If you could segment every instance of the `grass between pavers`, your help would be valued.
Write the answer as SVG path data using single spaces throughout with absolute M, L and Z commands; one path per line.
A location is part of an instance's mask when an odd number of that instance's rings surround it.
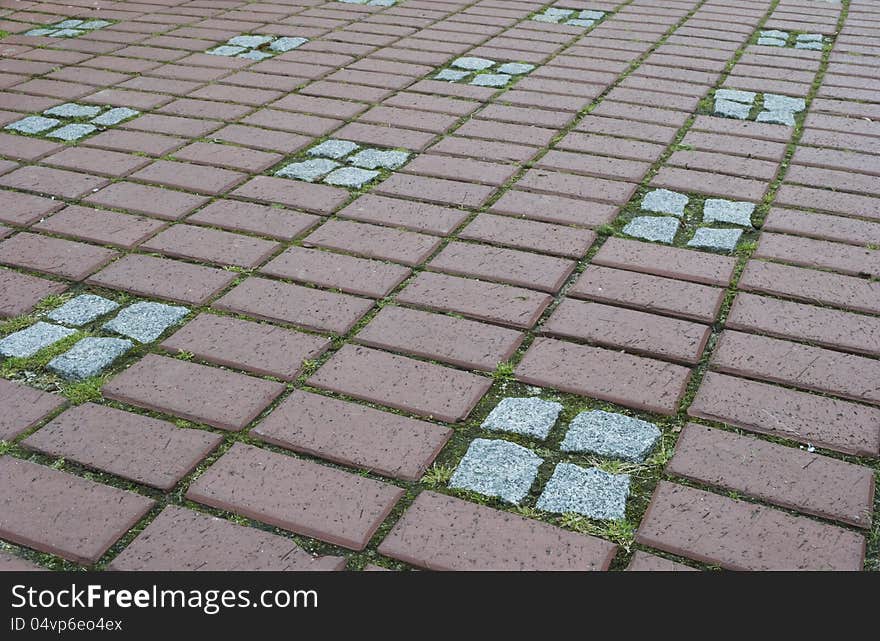
M 420 489 L 426 486 L 430 486 L 436 483 L 435 478 L 442 479 L 443 475 L 447 472 L 450 466 L 445 466 L 441 463 L 438 463 L 436 468 L 431 468 L 422 483 L 407 484 L 395 482 L 395 484 L 406 487 L 407 495 L 396 507 L 391 517 L 387 519 L 365 552 L 361 553 L 353 553 L 309 539 L 294 535 L 293 538 L 304 547 L 313 551 L 322 553 L 337 554 L 341 553 L 348 557 L 351 561 L 351 566 L 355 568 L 361 567 L 368 562 L 375 562 L 378 560 L 375 551 L 375 547 L 383 536 L 411 502 Z M 607 531 L 604 537 L 609 538 L 617 537 L 623 540 L 627 540 L 626 533 L 631 530 L 624 524 L 617 525 L 587 524 L 587 526 L 580 522 L 580 517 L 574 517 L 570 515 L 564 515 L 560 517 L 549 517 L 539 513 L 528 506 L 516 508 L 512 508 L 506 505 L 501 506 L 495 506 L 510 511 L 519 512 L 525 515 L 534 517 L 536 515 L 542 520 L 546 520 L 570 529 L 577 530 L 588 526 L 594 528 L 598 528 L 605 527 Z M 246 524 L 279 534 L 290 537 L 289 533 L 239 517 L 207 508 L 205 506 L 183 501 L 182 494 L 183 496 L 182 488 L 186 486 L 189 480 L 185 480 L 175 494 L 170 500 L 176 502 L 186 504 L 187 506 L 200 511 L 218 514 L 236 522 Z M 234 442 L 240 440 L 245 442 L 249 442 L 249 437 L 245 434 L 231 435 L 224 433 L 226 439 L 220 449 L 202 463 L 190 478 L 195 478 L 225 451 Z M 158 513 L 158 508 L 149 515 L 126 537 L 112 549 L 97 566 L 103 566 L 113 555 L 133 538 L 134 534 L 143 527 Z M 498 368 L 495 373 L 497 387 L 507 382 L 508 386 L 519 384 L 511 383 L 512 371 L 513 365 L 509 363 L 504 366 Z M 304 364 L 304 372 L 309 372 L 313 371 L 332 356 L 332 351 L 327 353 L 321 358 L 309 363 Z M 54 460 L 52 464 L 57 465 L 74 473 L 85 474 L 85 473 L 94 474 L 94 472 L 83 472 L 83 468 L 79 468 L 63 461 Z M 182 428 L 204 429 L 216 431 L 210 428 L 193 424 L 182 420 L 172 418 L 177 425 Z M 383 558 L 379 563 L 389 567 L 404 567 L 406 566 Z M 578 272 L 582 271 L 589 259 L 598 247 L 598 245 L 594 245 L 589 256 L 586 260 L 580 262 L 578 266 Z M 101 475 L 101 481 L 113 485 L 118 479 L 110 475 Z M 261 447 L 282 453 L 286 455 L 291 455 L 290 452 L 269 446 L 259 441 Z M 484 410 L 482 402 L 472 414 L 472 416 L 479 416 Z M 517 178 L 513 178 L 503 189 L 496 192 L 498 198 Z M 337 347 L 345 342 L 345 337 L 337 337 L 334 342 Z M 589 113 L 599 102 L 595 101 L 582 113 Z M 699 382 L 692 382 L 691 394 L 695 392 Z M 674 438 L 675 430 L 674 432 L 675 425 L 671 425 L 670 430 L 670 438 Z M 623 564 L 619 556 L 614 566 L 621 568 Z M 132 411 L 132 408 L 113 403 L 109 403 L 114 406 L 118 405 L 128 411 Z M 170 418 L 154 412 L 148 414 L 167 419 Z M 377 310 L 384 303 L 386 305 L 389 299 L 385 299 L 376 306 Z M 628 506 L 627 515 L 627 523 L 630 519 L 630 506 Z M 462 426 L 452 426 L 456 431 L 456 436 Z M 273 409 L 277 405 L 273 404 L 263 416 Z M 303 383 L 307 375 L 301 376 L 300 385 Z M 608 231 L 606 228 L 604 235 L 600 229 L 600 235 L 608 236 Z M 740 261 L 738 267 L 741 271 L 744 261 Z M 313 391 L 330 395 L 320 390 L 309 389 Z M 664 430 L 664 444 L 667 438 L 666 430 Z M 574 397 L 582 402 L 586 400 L 581 397 Z M 705 354 L 706 360 L 711 349 L 708 349 Z M 485 412 L 487 413 L 492 407 L 486 407 Z M 382 480 L 387 482 L 387 479 L 380 477 L 375 477 Z M 389 411 L 387 407 L 381 407 L 382 410 Z M 493 500 L 489 500 L 486 504 L 493 504 Z M 638 66 L 634 64 L 630 72 Z M 50 555 L 44 555 L 52 559 L 56 559 Z M 320 460 L 321 463 L 327 465 L 326 461 Z M 340 466 L 337 466 L 341 469 L 351 469 Z M 405 414 L 402 412 L 397 412 L 390 410 L 394 413 Z M 365 476 L 372 476 L 368 473 L 364 473 Z M 732 290 L 730 290 L 730 298 L 732 298 Z M 593 534 L 599 531 L 594 529 Z M 288 390 L 294 386 L 289 385 Z M 623 413 L 629 413 L 625 409 Z M 483 502 L 484 498 L 477 502 Z M 360 328 L 355 328 L 355 332 L 359 329 Z M 876 529 L 874 533 L 876 539 Z M 609 462 L 608 465 L 614 465 Z M 338 467 L 331 464 L 329 464 L 334 467 Z M 144 489 L 138 486 L 138 489 Z M 462 121 L 468 120 L 463 118 Z M 474 429 L 479 429 L 478 426 Z M 261 417 L 257 422 L 263 418 Z M 509 387 L 507 389 L 513 389 Z M 650 419 L 650 417 L 644 417 Z

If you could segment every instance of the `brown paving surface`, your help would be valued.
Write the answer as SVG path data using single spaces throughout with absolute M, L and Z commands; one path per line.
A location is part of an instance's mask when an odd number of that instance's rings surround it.
M 85 12 L 60 2 L 0 0 L 0 127 L 66 102 L 136 108 L 141 115 L 72 143 L 0 131 L 0 319 L 0 339 L 44 313 L 46 296 L 87 292 L 187 305 L 193 312 L 185 324 L 116 364 L 86 403 L 46 373 L 1 362 L 0 473 L 0 570 L 38 567 L 172 570 L 509 569 L 513 570 L 880 569 L 875 491 L 880 445 L 880 116 L 880 10 L 872 0 L 744 0 L 733 5 L 721 0 L 402 0 L 390 8 L 327 1 L 102 0 Z M 640 467 L 625 516 L 630 534 L 533 509 L 549 462 L 522 507 L 447 488 L 448 476 L 498 399 L 533 394 L 562 401 L 568 421 L 577 411 L 601 407 L 659 424 L 668 456 Z M 733 255 L 626 238 L 621 229 L 646 192 L 656 187 L 758 204 L 755 227 Z M 328 137 L 411 152 L 407 163 L 358 191 L 274 175 Z M 776 93 L 808 101 L 798 127 L 714 117 L 710 104 L 716 88 Z M 435 80 L 436 73 L 462 55 L 533 64 L 536 68 L 501 90 Z M 305 37 L 307 44 L 263 61 L 204 53 L 242 34 Z M 825 34 L 825 51 L 758 46 L 761 28 Z M 23 35 L 28 30 L 76 16 L 113 22 L 105 28 L 67 39 Z M 530 20 L 550 6 L 610 12 L 592 29 Z M 558 447 L 560 427 L 545 442 L 512 438 L 533 449 Z M 588 456 L 548 457 L 588 466 Z

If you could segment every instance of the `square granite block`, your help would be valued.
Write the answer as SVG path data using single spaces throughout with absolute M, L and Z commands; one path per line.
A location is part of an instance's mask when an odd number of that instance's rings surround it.
M 432 79 L 453 82 L 460 81 L 471 75 L 471 72 L 455 70 L 453 69 L 443 69 L 434 76 Z
M 379 172 L 352 167 L 345 167 L 336 170 L 327 175 L 323 182 L 332 185 L 358 189 L 379 176 Z
M 103 126 L 113 126 L 140 114 L 140 112 L 136 110 L 124 107 L 118 107 L 109 110 L 93 119 L 90 122 L 96 125 Z
M 394 170 L 400 168 L 409 158 L 410 154 L 404 151 L 390 150 L 364 149 L 353 156 L 348 160 L 354 165 L 361 168 L 372 170 L 382 168 L 390 170 Z
M 609 474 L 597 468 L 582 468 L 576 465 L 565 463 L 559 463 L 536 504 L 537 509 L 558 513 L 574 513 L 598 520 L 619 520 L 625 517 L 626 500 L 630 489 L 630 476 Z
M 143 343 L 151 342 L 158 338 L 162 333 L 185 317 L 189 312 L 189 308 L 150 302 L 140 302 L 131 305 L 123 310 L 113 319 L 103 325 L 103 329 L 123 335 Z
M 229 45 L 253 49 L 261 46 L 272 41 L 274 36 L 256 35 L 240 35 L 229 39 L 227 42 Z
M 452 66 L 460 69 L 464 69 L 470 71 L 480 71 L 488 69 L 495 65 L 495 61 L 488 59 L 476 57 L 460 57 L 452 62 Z
M 537 471 L 543 460 L 530 450 L 508 441 L 500 440 L 474 439 L 449 482 L 451 488 L 470 490 L 487 496 L 498 497 L 510 503 L 517 504 L 526 496 L 537 475 Z
M 43 322 L 38 322 L 29 327 L 11 334 L 0 340 L 0 355 L 18 358 L 28 358 L 43 349 L 75 333 L 75 330 Z
M 758 122 L 783 125 L 793 127 L 795 124 L 794 112 L 782 110 L 763 110 L 757 115 L 756 120 Z
M 49 138 L 53 138 L 68 141 L 72 141 L 77 140 L 93 132 L 97 129 L 94 125 L 79 123 L 71 123 L 55 130 L 45 135 Z
M 660 430 L 652 423 L 620 414 L 597 410 L 579 413 L 572 421 L 560 448 L 564 452 L 587 453 L 634 462 L 643 462 L 656 445 L 661 435 Z
M 308 182 L 313 182 L 329 173 L 340 166 L 338 162 L 323 158 L 317 158 L 304 161 L 291 163 L 278 170 L 275 175 L 287 178 L 291 178 Z
M 534 70 L 535 66 L 531 64 L 523 63 L 505 63 L 498 68 L 499 73 L 511 75 L 520 75 L 528 73 L 533 70 Z
M 52 359 L 48 364 L 48 369 L 68 380 L 80 380 L 96 376 L 108 367 L 119 357 L 126 353 L 134 345 L 131 341 L 123 339 L 99 337 L 88 337 L 79 341 L 68 351 Z
M 727 100 L 717 99 L 715 101 L 713 114 L 718 116 L 743 120 L 748 119 L 751 109 L 751 105 Z
M 647 193 L 644 197 L 641 203 L 641 208 L 646 211 L 669 214 L 679 217 L 683 216 L 685 208 L 689 201 L 689 199 L 687 195 L 665 189 L 656 189 Z
M 281 53 L 293 50 L 308 42 L 308 38 L 296 37 L 281 37 L 274 41 L 269 45 L 269 49 L 276 52 Z
M 725 251 L 730 251 L 734 250 L 739 239 L 742 234 L 742 230 L 738 229 L 716 229 L 703 227 L 697 229 L 693 237 L 687 244 L 688 246 Z
M 542 439 L 546 438 L 556 421 L 563 407 L 560 403 L 532 397 L 533 398 L 508 398 L 502 399 L 481 424 L 482 428 L 491 430 L 515 433 Z
M 100 296 L 89 294 L 83 294 L 72 299 L 47 314 L 48 319 L 67 325 L 78 327 L 91 322 L 100 317 L 113 311 L 119 307 L 118 303 Z
M 715 98 L 717 99 L 733 101 L 751 105 L 754 101 L 757 95 L 755 92 L 731 89 L 718 89 L 715 93 Z
M 469 84 L 476 86 L 498 88 L 506 86 L 511 80 L 512 76 L 505 74 L 478 74 L 471 80 Z
M 75 103 L 64 103 L 64 104 L 53 107 L 43 112 L 43 115 L 70 118 L 80 118 L 93 117 L 97 115 L 101 112 L 102 108 L 98 106 L 88 105 L 82 105 Z
M 26 134 L 38 134 L 54 127 L 60 124 L 59 120 L 52 118 L 47 118 L 40 116 L 30 116 L 11 123 L 5 126 L 4 129 L 11 130 Z
M 746 227 L 751 227 L 751 216 L 755 209 L 754 203 L 739 201 L 732 201 L 721 199 L 707 199 L 704 204 L 703 217 L 703 221 L 707 223 L 720 222 L 740 225 Z
M 205 51 L 206 54 L 220 56 L 225 56 L 229 57 L 237 55 L 247 50 L 245 47 L 229 45 L 221 45 Z
M 311 148 L 306 153 L 311 156 L 338 160 L 358 149 L 359 145 L 351 141 L 335 139 L 329 139 Z
M 625 234 L 646 240 L 671 244 L 673 241 L 678 230 L 680 223 L 677 218 L 662 216 L 640 216 L 632 219 L 622 230 Z
M 778 111 L 796 113 L 804 110 L 806 105 L 804 98 L 794 98 L 787 96 L 769 93 L 765 93 L 763 100 L 763 109 L 769 111 Z

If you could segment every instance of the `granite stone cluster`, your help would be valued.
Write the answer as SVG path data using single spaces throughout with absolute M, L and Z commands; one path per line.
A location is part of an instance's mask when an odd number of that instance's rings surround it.
M 3 129 L 21 134 L 44 137 L 69 142 L 76 141 L 97 131 L 111 127 L 140 115 L 139 111 L 125 107 L 111 107 L 73 103 L 66 103 L 43 111 L 41 115 L 31 115 L 6 125 Z
M 517 77 L 527 74 L 533 70 L 535 66 L 527 63 L 509 62 L 501 64 L 494 60 L 477 57 L 460 57 L 453 61 L 450 66 L 439 71 L 432 79 L 450 82 L 464 83 L 476 86 L 499 88 L 505 87 Z
M 308 42 L 308 38 L 298 37 L 279 37 L 268 35 L 257 35 L 243 34 L 229 39 L 225 44 L 209 49 L 205 53 L 212 55 L 241 58 L 260 61 L 295 49 Z
M 371 6 L 387 7 L 394 6 L 398 0 L 336 0 L 339 2 L 350 4 L 366 5 Z
M 727 89 L 720 89 L 715 92 L 713 114 L 722 117 L 744 120 L 749 120 L 760 96 L 760 107 L 754 121 L 791 126 L 795 126 L 795 115 L 805 109 L 806 105 L 804 99 L 769 93 L 760 94 L 748 91 Z
M 451 488 L 468 490 L 516 504 L 524 499 L 534 483 L 544 459 L 528 448 L 506 440 L 481 438 L 473 440 L 448 483 Z M 575 513 L 597 520 L 615 520 L 624 518 L 631 477 L 626 474 L 611 474 L 595 467 L 587 468 L 570 463 L 558 463 L 538 499 L 536 507 L 541 510 L 558 513 Z M 570 423 L 560 449 L 565 453 L 588 454 L 636 463 L 643 462 L 655 447 L 661 436 L 659 428 L 651 423 L 620 414 L 598 410 L 581 412 Z M 486 430 L 516 434 L 539 440 L 545 440 L 557 421 L 562 408 L 561 403 L 535 398 L 505 398 L 495 407 L 481 425 Z
M 701 213 L 700 225 L 686 244 L 690 247 L 722 251 L 731 251 L 735 249 L 744 229 L 752 229 L 751 218 L 755 209 L 754 203 L 714 198 L 704 200 Z M 643 211 L 661 215 L 646 215 L 633 217 L 623 228 L 623 233 L 633 237 L 672 245 L 686 215 L 686 207 L 691 200 L 688 195 L 664 189 L 657 189 L 645 194 L 640 206 Z M 732 225 L 737 227 L 717 227 L 718 225 Z
M 22 330 L 10 334 L 0 340 L 0 356 L 8 358 L 29 358 L 40 351 L 76 334 L 80 330 L 116 312 L 114 317 L 104 322 L 94 330 L 125 337 L 90 336 L 80 339 L 68 350 L 49 361 L 46 368 L 67 380 L 79 380 L 98 375 L 133 347 L 136 341 L 141 344 L 154 342 L 170 327 L 180 322 L 189 312 L 189 308 L 144 301 L 131 304 L 120 310 L 121 305 L 115 301 L 92 294 L 81 294 L 49 312 L 44 319 Z
M 410 152 L 401 150 L 364 147 L 352 141 L 337 139 L 329 139 L 310 148 L 305 152 L 306 158 L 287 164 L 276 172 L 276 176 L 310 182 L 320 181 L 326 184 L 354 189 L 360 189 L 388 172 L 396 170 L 403 166 L 410 158 Z
M 88 32 L 97 30 L 111 25 L 114 22 L 98 19 L 87 20 L 83 19 L 66 19 L 59 22 L 30 30 L 24 33 L 25 36 L 51 37 L 60 38 L 72 38 L 80 36 Z
M 822 34 L 814 33 L 793 33 L 788 31 L 774 30 L 760 30 L 757 44 L 766 46 L 783 47 L 792 47 L 798 49 L 814 50 L 821 51 L 824 46 L 825 40 Z
M 531 19 L 535 21 L 548 23 L 563 24 L 579 27 L 588 28 L 592 27 L 606 16 L 605 11 L 595 10 L 581 10 L 555 7 L 551 7 L 542 12 L 534 14 Z

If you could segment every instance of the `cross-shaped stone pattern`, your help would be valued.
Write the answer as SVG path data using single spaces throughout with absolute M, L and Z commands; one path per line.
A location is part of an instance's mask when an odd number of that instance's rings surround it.
M 454 60 L 450 66 L 439 71 L 433 78 L 437 80 L 460 83 L 464 83 L 476 86 L 499 88 L 506 87 L 517 78 L 527 74 L 533 70 L 535 66 L 527 63 L 515 62 L 499 63 L 493 60 L 477 57 L 461 57 Z
M 753 121 L 794 126 L 796 115 L 805 109 L 806 103 L 804 99 L 772 93 L 765 93 L 761 94 L 754 92 L 730 89 L 720 89 L 715 92 L 714 101 L 714 115 L 742 120 L 752 119 L 751 114 L 755 113 Z M 759 99 L 761 107 L 755 112 Z
M 556 24 L 563 24 L 571 26 L 586 28 L 590 28 L 600 21 L 606 16 L 606 12 L 597 10 L 580 10 L 561 7 L 551 7 L 534 15 L 530 18 L 535 21 Z
M 77 141 L 91 134 L 130 120 L 140 115 L 140 111 L 124 107 L 111 107 L 73 103 L 67 103 L 44 110 L 41 115 L 28 116 L 4 126 L 4 130 L 26 135 L 39 136 L 69 142 Z
M 208 49 L 205 53 L 218 56 L 241 58 L 258 61 L 271 58 L 282 53 L 294 50 L 308 42 L 307 38 L 291 36 L 280 37 L 271 35 L 263 35 L 243 34 L 231 38 L 224 44 Z
M 75 19 L 69 18 L 64 20 L 42 27 L 32 29 L 25 32 L 25 36 L 51 37 L 54 38 L 74 38 L 85 34 L 89 32 L 105 28 L 113 24 L 111 21 L 99 19 Z
M 395 149 L 382 149 L 362 146 L 349 140 L 329 139 L 306 150 L 306 158 L 285 165 L 274 174 L 277 176 L 310 182 L 320 181 L 326 184 L 354 189 L 360 189 L 381 177 L 402 167 L 410 158 L 411 152 Z
M 761 45 L 777 47 L 792 47 L 796 49 L 813 50 L 821 51 L 824 47 L 825 39 L 823 35 L 818 33 L 796 33 L 778 30 L 761 30 L 756 44 Z

